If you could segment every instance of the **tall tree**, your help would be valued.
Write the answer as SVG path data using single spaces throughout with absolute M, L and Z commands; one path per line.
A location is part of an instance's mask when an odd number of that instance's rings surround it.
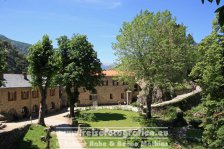
M 6 61 L 7 53 L 7 49 L 9 48 L 9 44 L 8 46 L 7 42 L 0 40 L 0 75 L 4 75 L 3 74 L 6 70 L 6 63 L 7 65 Z M 4 80 L 3 76 L 0 76 L 0 88 L 3 84 L 4 86 L 3 78 Z
M 223 26 L 221 29 L 217 24 L 217 20 L 215 20 L 213 26 L 213 30 L 211 34 L 201 41 L 201 43 L 196 47 L 201 55 L 200 61 L 196 64 L 192 70 L 191 75 L 195 80 L 202 88 L 203 92 L 203 104 L 207 112 L 204 124 L 203 140 L 205 145 L 209 148 L 223 148 L 224 136 L 224 82 L 224 41 Z
M 44 118 L 45 117 L 46 103 L 47 90 L 51 84 L 52 80 L 56 73 L 57 69 L 57 64 L 56 60 L 54 56 L 54 52 L 53 48 L 52 43 L 49 39 L 48 35 L 44 35 L 42 39 L 42 41 L 40 41 L 30 47 L 28 51 L 28 60 L 29 64 L 28 71 L 32 78 L 32 83 L 33 87 L 38 87 L 40 91 L 41 96 L 39 112 L 38 120 L 38 124 L 43 125 L 45 125 Z
M 60 76 L 60 80 L 65 87 L 69 102 L 70 102 L 70 116 L 74 118 L 74 105 L 78 100 L 79 93 L 78 88 L 80 87 L 84 87 L 88 90 L 93 91 L 96 85 L 97 85 L 101 82 L 102 74 L 101 63 L 99 59 L 97 57 L 97 53 L 94 51 L 93 46 L 87 39 L 88 38 L 84 35 L 75 35 L 70 39 L 68 39 L 67 36 L 63 36 L 59 38 L 58 39 L 59 50 L 61 57 L 61 65 Z
M 142 88 L 146 95 L 147 110 L 147 117 L 150 118 L 151 116 L 151 108 L 153 88 L 156 86 L 162 88 L 168 88 L 174 84 L 172 83 L 180 82 L 187 77 L 187 71 L 189 66 L 191 62 L 189 58 L 192 53 L 192 46 L 188 36 L 186 34 L 186 27 L 182 25 L 177 24 L 175 19 L 174 19 L 169 11 L 159 12 L 155 14 L 147 11 L 144 11 L 137 15 L 132 22 L 124 22 L 122 28 L 120 29 L 120 33 L 117 37 L 117 43 L 113 44 L 113 47 L 118 58 L 117 61 L 117 70 L 121 72 L 123 79 L 124 78 L 130 78 L 130 76 L 134 77 L 135 81 L 139 81 L 144 82 Z M 123 72 L 130 72 L 128 73 L 122 73 Z M 133 73 L 134 75 L 128 75 Z

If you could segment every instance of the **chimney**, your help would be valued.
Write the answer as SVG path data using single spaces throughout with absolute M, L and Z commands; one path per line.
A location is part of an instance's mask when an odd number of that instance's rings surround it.
M 25 80 L 28 80 L 27 75 L 27 73 L 25 72 L 21 73 L 23 74 Z

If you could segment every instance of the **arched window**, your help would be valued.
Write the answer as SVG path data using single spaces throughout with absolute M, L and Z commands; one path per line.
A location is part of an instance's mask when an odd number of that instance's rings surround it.
M 35 104 L 33 107 L 33 112 L 36 113 L 39 111 L 38 106 Z
M 21 112 L 24 118 L 28 117 L 29 115 L 29 111 L 27 107 L 25 105 L 21 110 Z
M 113 99 L 113 94 L 110 94 L 110 99 Z

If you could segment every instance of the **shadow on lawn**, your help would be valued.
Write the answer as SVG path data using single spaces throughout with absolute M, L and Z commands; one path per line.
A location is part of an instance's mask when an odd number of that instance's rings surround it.
M 20 144 L 19 145 L 18 149 L 39 149 L 39 147 L 38 146 L 33 144 L 31 140 L 22 140 Z
M 94 114 L 96 117 L 96 121 L 105 121 L 118 120 L 122 120 L 126 119 L 125 115 L 124 114 L 114 113 L 94 113 Z

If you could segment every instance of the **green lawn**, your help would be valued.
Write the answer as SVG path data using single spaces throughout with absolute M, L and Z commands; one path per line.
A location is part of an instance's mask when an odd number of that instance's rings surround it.
M 46 136 L 46 132 L 44 132 L 44 129 L 45 127 L 38 125 L 31 125 L 31 126 L 25 136 L 21 142 L 18 147 L 18 149 L 44 149 L 46 147 L 46 143 L 41 141 L 40 138 L 42 136 Z M 51 149 L 55 149 L 58 148 L 57 145 L 57 141 L 56 134 L 52 133 L 51 136 L 52 136 L 50 144 L 51 148 Z
M 102 129 L 101 127 L 108 128 L 112 130 L 120 130 L 118 129 L 126 130 L 135 129 L 139 128 L 144 127 L 143 123 L 143 117 L 139 115 L 139 113 L 131 111 L 119 110 L 104 109 L 100 109 L 100 110 L 81 111 L 79 119 L 79 123 L 85 123 L 89 125 L 91 127 L 97 128 L 101 128 Z M 107 135 L 109 136 L 84 136 L 85 143 L 87 148 L 130 148 L 132 147 L 128 147 L 126 143 L 130 144 L 134 144 L 134 140 L 139 139 L 139 137 L 133 137 L 126 139 L 126 137 L 122 136 L 112 136 L 114 137 Z M 152 143 L 154 141 L 161 143 L 165 143 L 170 142 L 168 138 L 162 138 L 165 140 L 150 138 Z M 151 146 L 143 145 L 142 144 L 142 148 L 155 148 L 156 146 L 152 144 Z M 89 118 L 83 119 L 83 115 L 85 115 L 85 117 L 89 117 L 89 115 L 92 115 L 93 119 Z M 163 147 L 159 147 L 160 144 L 159 145 L 157 144 L 157 148 L 165 148 Z
M 80 123 L 86 123 L 92 127 L 141 127 L 140 120 L 141 122 L 141 118 L 139 114 L 140 113 L 129 111 L 119 110 L 101 109 L 99 110 L 93 110 L 85 111 L 81 111 L 81 114 L 86 113 L 90 114 L 91 113 L 95 115 L 95 121 L 89 121 L 79 120 Z
M 157 116 L 157 117 L 150 120 L 144 120 L 142 116 L 139 115 L 139 113 L 131 111 L 106 109 L 95 110 L 81 111 L 80 115 L 81 115 L 78 119 L 80 123 L 85 123 L 91 127 L 97 128 L 104 127 L 115 130 L 119 130 L 120 129 L 125 130 L 131 128 L 130 127 L 137 128 L 147 126 L 147 127 L 168 126 L 171 119 L 175 117 L 175 110 L 171 108 L 165 111 L 160 111 Z M 99 149 L 102 148 L 133 148 L 126 144 L 133 144 L 136 140 L 139 141 L 139 137 L 132 137 L 127 139 L 124 137 L 112 136 L 114 137 L 108 136 L 83 136 L 84 140 L 88 149 L 95 148 Z M 155 137 L 147 137 L 146 145 L 142 144 L 140 148 L 166 148 L 170 149 L 177 148 L 176 141 L 169 137 Z M 181 145 L 183 149 L 188 149 L 186 148 L 192 147 L 196 149 L 203 149 L 200 143 L 188 142 L 180 140 L 180 142 L 178 141 Z M 142 140 L 139 142 L 144 143 Z M 87 119 L 83 119 L 84 116 Z M 125 127 L 129 127 L 129 128 L 124 128 Z M 155 128 L 155 132 L 157 131 Z

